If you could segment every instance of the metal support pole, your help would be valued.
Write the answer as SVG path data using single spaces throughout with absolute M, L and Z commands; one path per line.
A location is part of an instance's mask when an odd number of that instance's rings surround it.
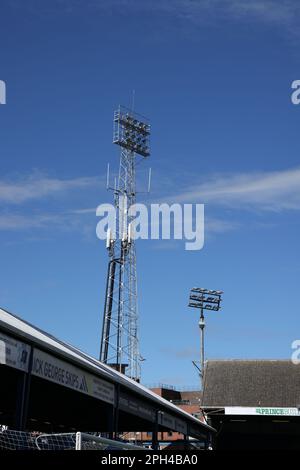
M 109 407 L 108 414 L 108 433 L 109 439 L 113 439 L 114 437 L 115 413 L 115 409 L 114 405 L 112 405 Z
M 155 416 L 155 422 L 153 427 L 152 438 L 152 449 L 155 450 L 159 450 L 158 433 L 158 422 L 159 410 L 157 410 Z
M 27 373 L 22 371 L 23 372 L 18 372 L 19 375 L 17 383 L 17 395 L 16 402 L 15 423 L 15 428 L 19 431 L 25 430 L 24 429 L 24 409 L 25 399 L 26 381 Z
M 201 379 L 200 389 L 204 390 L 203 389 L 204 381 L 204 369 L 205 357 L 204 338 L 205 320 L 204 316 L 203 309 L 201 309 L 201 314 L 199 322 L 200 334 L 200 381 Z
M 115 399 L 114 418 L 114 439 L 117 439 L 119 431 L 119 407 L 120 389 L 120 385 L 117 385 L 115 389 Z
M 25 431 L 28 419 L 28 415 L 30 392 L 31 380 L 31 376 L 33 357 L 33 348 L 31 348 L 29 359 L 28 372 L 22 372 L 22 375 L 19 380 L 18 387 L 17 399 L 15 421 L 15 425 L 18 431 Z

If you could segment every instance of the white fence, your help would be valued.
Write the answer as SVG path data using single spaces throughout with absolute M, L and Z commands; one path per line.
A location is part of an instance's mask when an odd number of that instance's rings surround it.
M 78 432 L 76 434 L 76 450 L 143 450 L 145 449 L 141 446 L 134 445 L 129 443 L 120 441 L 107 439 L 102 437 L 92 436 L 94 435 Z
M 143 447 L 121 441 L 108 439 L 100 436 L 81 432 L 73 433 L 44 434 L 36 432 L 24 432 L 12 430 L 5 427 L 0 428 L 0 450 L 84 450 L 143 450 Z

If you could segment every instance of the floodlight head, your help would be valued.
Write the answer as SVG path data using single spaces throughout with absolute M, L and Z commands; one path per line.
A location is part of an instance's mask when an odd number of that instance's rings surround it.
M 125 148 L 142 156 L 146 157 L 150 155 L 150 125 L 145 118 L 125 108 L 120 106 L 118 110 L 114 114 L 114 131 L 113 142 Z
M 190 292 L 189 303 L 189 307 L 197 308 L 202 310 L 219 311 L 220 309 L 221 297 L 222 291 L 210 290 L 202 288 L 193 287 Z

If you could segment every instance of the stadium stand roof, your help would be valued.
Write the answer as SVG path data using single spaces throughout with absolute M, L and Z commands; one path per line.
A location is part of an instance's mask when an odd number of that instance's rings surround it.
M 231 406 L 254 407 L 298 407 L 300 403 L 300 367 L 295 366 L 290 360 L 210 360 L 206 362 L 205 370 L 204 387 L 203 396 L 201 404 L 205 407 L 226 407 Z
M 143 400 L 155 409 L 159 409 L 177 418 L 186 422 L 191 428 L 200 430 L 198 432 L 213 432 L 214 429 L 187 413 L 168 401 L 160 397 L 142 385 L 118 372 L 75 347 L 63 342 L 51 335 L 5 310 L 0 308 L 0 332 L 10 334 L 15 338 L 29 344 L 34 347 L 53 355 L 57 358 L 61 359 L 83 369 L 105 381 L 120 385 L 125 394 L 135 397 L 139 400 Z

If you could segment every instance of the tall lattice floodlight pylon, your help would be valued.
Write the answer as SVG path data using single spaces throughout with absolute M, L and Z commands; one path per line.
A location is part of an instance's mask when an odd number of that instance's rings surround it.
M 100 360 L 139 382 L 141 373 L 140 363 L 141 359 L 139 349 L 137 296 L 136 257 L 133 220 L 135 215 L 129 210 L 136 202 L 136 160 L 138 156 L 145 157 L 150 156 L 150 126 L 146 119 L 130 110 L 120 106 L 114 114 L 114 127 L 113 142 L 121 147 L 119 174 L 113 189 L 116 214 L 114 226 L 109 228 L 107 234 L 107 246 L 109 257 L 104 311 L 100 355 Z

